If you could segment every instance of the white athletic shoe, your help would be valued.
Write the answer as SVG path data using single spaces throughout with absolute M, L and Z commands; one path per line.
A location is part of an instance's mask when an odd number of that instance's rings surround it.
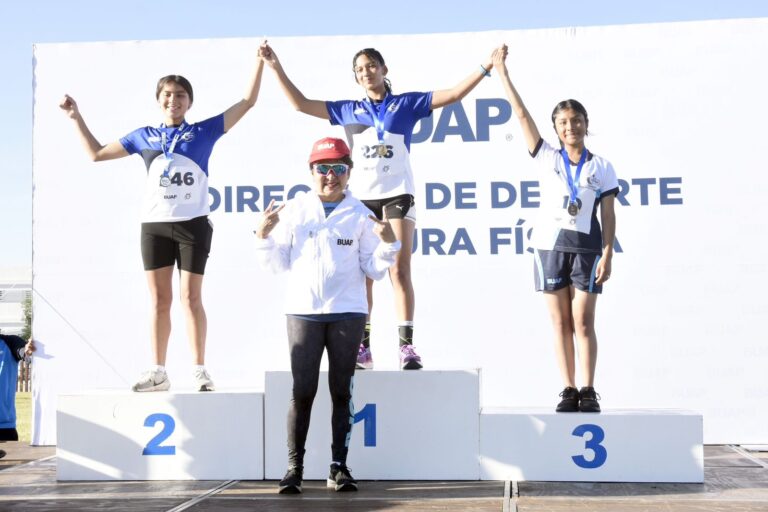
M 165 391 L 170 388 L 170 382 L 165 371 L 149 370 L 142 373 L 138 382 L 131 387 L 134 392 L 142 392 Z
M 214 384 L 206 370 L 204 368 L 200 369 L 195 369 L 194 372 L 195 388 L 199 391 L 214 391 Z

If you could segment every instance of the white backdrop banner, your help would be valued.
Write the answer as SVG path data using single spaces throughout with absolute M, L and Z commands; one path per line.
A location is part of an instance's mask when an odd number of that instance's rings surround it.
M 617 207 L 617 246 L 612 279 L 598 301 L 597 326 L 600 350 L 596 383 L 604 408 L 683 408 L 703 412 L 706 443 L 767 443 L 768 345 L 762 326 L 768 301 L 760 286 L 768 281 L 764 241 L 768 177 L 757 149 L 768 109 L 765 96 L 768 18 L 569 29 L 418 35 L 269 38 L 290 76 L 307 97 L 330 100 L 363 97 L 350 68 L 355 51 L 372 46 L 383 52 L 396 93 L 450 88 L 474 70 L 501 41 L 510 45 L 510 73 L 546 139 L 557 142 L 548 117 L 557 101 L 574 97 L 586 105 L 591 120 L 587 147 L 612 161 L 622 184 Z M 35 364 L 34 444 L 54 444 L 56 394 L 98 388 L 126 389 L 150 361 L 148 297 L 139 251 L 139 215 L 145 170 L 139 156 L 96 164 L 89 162 L 71 123 L 56 106 L 64 93 L 73 95 L 92 131 L 102 143 L 114 141 L 137 127 L 162 122 L 154 96 L 155 80 L 171 72 L 187 76 L 195 87 L 195 101 L 187 120 L 198 121 L 221 112 L 241 97 L 253 68 L 260 39 L 220 39 L 35 45 L 34 99 L 34 244 L 35 334 L 41 345 Z M 533 291 L 532 258 L 528 240 L 539 197 L 537 176 L 495 72 L 460 103 L 439 110 L 416 126 L 412 149 L 418 216 L 413 272 L 417 297 L 416 344 L 427 370 L 482 368 L 481 402 L 486 406 L 554 406 L 561 386 L 554 354 L 551 327 L 542 297 Z M 263 386 L 264 371 L 289 369 L 282 301 L 284 277 L 263 273 L 255 263 L 251 234 L 259 213 L 272 198 L 283 201 L 307 188 L 310 177 L 306 161 L 312 141 L 324 136 L 343 136 L 343 130 L 293 110 L 267 68 L 257 106 L 216 146 L 210 162 L 210 195 L 215 233 L 203 291 L 209 322 L 207 365 L 219 389 Z M 397 368 L 397 344 L 391 285 L 386 280 L 376 285 L 372 348 L 377 369 Z M 191 361 L 181 311 L 175 302 L 168 368 L 175 390 L 191 387 Z

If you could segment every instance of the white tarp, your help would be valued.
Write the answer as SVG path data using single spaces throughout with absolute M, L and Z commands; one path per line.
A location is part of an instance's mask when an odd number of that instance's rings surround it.
M 548 117 L 557 101 L 572 97 L 584 102 L 591 119 L 587 147 L 613 162 L 623 187 L 617 208 L 617 235 L 621 250 L 614 258 L 612 278 L 598 302 L 597 327 L 600 348 L 596 385 L 604 408 L 686 408 L 704 413 L 705 443 L 767 443 L 768 344 L 761 326 L 768 307 L 764 242 L 768 181 L 760 151 L 764 121 L 768 19 L 455 34 L 270 38 L 289 75 L 308 97 L 327 100 L 363 97 L 350 69 L 353 54 L 370 45 L 384 53 L 395 92 L 448 89 L 478 67 L 495 45 L 508 43 L 510 73 L 546 139 L 557 142 Z M 220 39 L 36 45 L 35 49 L 34 134 L 34 248 L 35 334 L 42 346 L 35 363 L 34 444 L 54 444 L 56 393 L 96 388 L 126 389 L 150 361 L 147 292 L 139 251 L 139 210 L 145 172 L 139 156 L 96 164 L 89 162 L 70 122 L 56 105 L 65 92 L 75 97 L 88 124 L 101 143 L 112 142 L 137 127 L 162 122 L 153 96 L 156 79 L 171 72 L 187 76 L 195 87 L 195 101 L 187 120 L 197 121 L 219 113 L 241 98 L 254 65 L 259 39 Z M 486 406 L 554 406 L 562 386 L 554 357 L 551 329 L 542 296 L 535 294 L 527 237 L 537 202 L 536 174 L 495 72 L 458 105 L 438 110 L 417 128 L 411 155 L 417 183 L 418 244 L 412 265 L 417 299 L 416 344 L 427 369 L 482 368 L 481 402 Z M 209 322 L 207 365 L 219 389 L 263 386 L 263 371 L 288 369 L 282 301 L 284 278 L 257 269 L 251 244 L 257 213 L 272 196 L 283 200 L 295 186 L 310 183 L 306 160 L 311 142 L 325 135 L 343 136 L 342 129 L 292 110 L 270 70 L 266 69 L 258 105 L 216 145 L 210 164 L 215 233 L 203 293 Z M 376 368 L 396 369 L 397 349 L 390 283 L 378 283 L 372 345 Z M 167 364 L 175 389 L 191 386 L 190 356 L 180 309 L 177 302 Z

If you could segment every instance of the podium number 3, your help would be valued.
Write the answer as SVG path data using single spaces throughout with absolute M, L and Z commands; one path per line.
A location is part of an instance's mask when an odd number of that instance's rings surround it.
M 584 437 L 587 433 L 591 434 L 589 439 L 585 440 L 585 448 L 592 451 L 594 456 L 591 460 L 587 460 L 583 455 L 572 456 L 574 463 L 580 467 L 588 469 L 598 468 L 604 464 L 607 458 L 607 451 L 604 446 L 600 444 L 605 439 L 605 434 L 603 430 L 600 426 L 592 424 L 584 424 L 576 427 L 572 433 L 573 436 Z
M 148 442 L 141 455 L 175 455 L 175 446 L 171 445 L 161 446 L 161 443 L 168 439 L 175 429 L 175 421 L 170 415 L 161 413 L 156 413 L 149 415 L 145 420 L 144 427 L 153 427 L 158 423 L 163 423 L 163 429 L 153 438 Z

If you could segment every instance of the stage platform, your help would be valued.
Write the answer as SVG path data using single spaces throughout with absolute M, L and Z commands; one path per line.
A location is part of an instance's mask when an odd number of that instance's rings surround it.
M 62 512 L 115 511 L 169 512 L 194 511 L 343 511 L 347 512 L 368 511 L 520 511 L 593 511 L 602 512 L 662 510 L 666 512 L 708 511 L 749 512 L 768 511 L 768 452 L 748 452 L 738 446 L 704 446 L 705 479 L 703 484 L 530 482 L 500 481 L 361 481 L 359 493 L 336 493 L 327 489 L 323 481 L 305 482 L 305 493 L 298 496 L 277 495 L 276 481 L 189 481 L 57 482 L 55 447 L 30 447 L 21 443 L 0 443 L 0 448 L 8 453 L 0 462 L 0 510 L 7 512 L 58 511 Z

